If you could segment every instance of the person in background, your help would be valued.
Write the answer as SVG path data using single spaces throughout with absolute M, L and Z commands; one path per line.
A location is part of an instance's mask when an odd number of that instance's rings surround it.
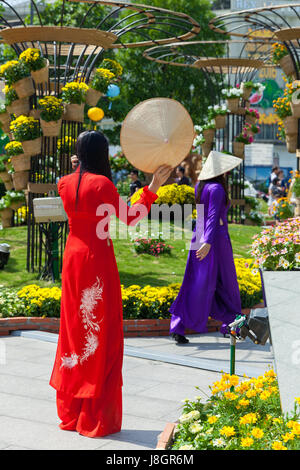
M 278 173 L 278 177 L 280 186 L 284 194 L 287 193 L 288 189 L 288 187 L 285 178 L 284 171 L 282 170 L 281 169 Z
M 73 155 L 71 158 L 71 163 L 73 171 L 74 170 L 76 170 L 79 164 L 79 161 L 77 155 Z
M 278 173 L 280 172 L 280 168 L 278 166 L 274 166 L 272 169 L 272 170 L 269 180 L 269 185 L 273 182 L 274 178 L 278 177 Z
M 138 170 L 134 169 L 132 171 L 131 169 L 130 176 L 129 174 L 131 180 L 130 187 L 130 197 L 138 190 L 141 188 L 142 188 L 142 184 L 138 177 Z
M 191 185 L 191 183 L 188 177 L 185 176 L 185 168 L 182 166 L 178 166 L 176 170 L 176 177 L 177 175 L 176 183 L 179 185 Z

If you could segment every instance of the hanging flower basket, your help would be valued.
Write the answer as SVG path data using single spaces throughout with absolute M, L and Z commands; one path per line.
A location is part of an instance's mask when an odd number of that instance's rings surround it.
M 40 137 L 32 140 L 22 141 L 22 144 L 25 156 L 26 155 L 33 156 L 41 154 L 42 144 L 42 137 Z
M 252 87 L 245 87 L 241 90 L 243 91 L 242 98 L 247 102 L 250 97 L 252 92 Z
M 298 104 L 296 104 L 291 101 L 290 105 L 291 107 L 292 112 L 292 116 L 295 118 L 300 118 L 300 103 Z
M 288 116 L 283 120 L 284 126 L 285 131 L 286 135 L 293 135 L 298 134 L 298 120 L 292 116 Z
M 55 137 L 59 136 L 61 129 L 62 119 L 60 119 L 57 121 L 51 121 L 47 122 L 40 118 L 40 123 L 44 137 Z
M 232 113 L 236 113 L 238 111 L 239 107 L 239 98 L 230 98 L 232 99 L 227 99 L 227 106 L 230 112 Z
M 279 65 L 282 69 L 284 73 L 288 76 L 293 75 L 295 72 L 294 64 L 292 59 L 290 55 L 286 55 L 279 61 Z
M 10 123 L 10 116 L 8 112 L 3 112 L 5 113 L 0 113 L 0 118 L 1 126 L 2 130 L 6 133 L 9 133 L 10 131 L 9 125 Z
M 9 173 L 6 171 L 2 171 L 4 172 L 0 172 L 0 180 L 4 181 L 2 182 L 4 183 L 9 182 L 11 179 Z
M 12 220 L 13 212 L 11 208 L 7 208 L 0 211 L 0 212 L 2 227 L 4 228 L 8 228 L 12 226 Z
M 65 112 L 63 118 L 64 120 L 68 121 L 83 122 L 84 120 L 84 103 L 80 103 L 82 104 L 66 104 L 65 107 Z
M 32 117 L 37 120 L 41 118 L 40 117 L 41 111 L 38 109 L 35 108 L 29 111 L 29 116 Z
M 92 88 L 89 88 L 86 95 L 86 101 L 87 105 L 92 106 L 96 106 L 99 100 L 103 95 L 104 97 L 104 93 L 101 92 Z
M 287 149 L 289 153 L 296 153 L 297 148 L 298 136 L 296 135 L 287 135 L 286 138 Z
M 207 144 L 211 144 L 213 142 L 215 135 L 215 129 L 204 129 L 203 132 L 203 136 Z
M 244 158 L 245 154 L 245 144 L 242 142 L 233 142 L 233 152 L 234 156 L 241 158 Z
M 27 185 L 29 181 L 29 171 L 18 171 L 20 172 L 15 172 L 13 175 L 13 181 L 14 187 L 16 191 L 27 189 Z
M 257 118 L 254 116 L 252 116 L 248 114 L 246 114 L 246 118 L 245 121 L 246 123 L 251 125 L 255 125 L 257 121 Z
M 205 158 L 207 158 L 209 154 L 212 149 L 212 147 L 211 143 L 206 143 L 205 141 L 205 143 L 201 145 L 202 152 L 202 156 Z
M 10 208 L 15 211 L 17 211 L 20 207 L 24 206 L 24 201 L 14 201 L 16 202 L 11 202 Z
M 226 127 L 226 115 L 218 115 L 214 117 L 215 123 L 216 130 L 217 129 L 222 129 Z
M 31 161 L 31 157 L 30 155 L 20 154 L 21 155 L 12 156 L 11 159 L 11 163 L 15 171 L 15 172 L 26 171 L 30 170 Z
M 45 59 L 46 63 L 46 65 L 42 68 L 38 70 L 31 70 L 31 76 L 35 83 L 36 84 L 43 84 L 48 82 L 49 78 L 49 60 L 47 59 Z
M 15 90 L 17 94 L 20 99 L 32 96 L 34 93 L 35 95 L 35 90 L 31 76 L 24 78 L 12 84 L 12 86 Z
M 17 118 L 18 117 L 22 115 L 28 115 L 30 110 L 29 98 L 28 97 L 20 99 L 13 101 L 10 106 L 8 104 L 7 109 L 10 114 L 15 114 Z

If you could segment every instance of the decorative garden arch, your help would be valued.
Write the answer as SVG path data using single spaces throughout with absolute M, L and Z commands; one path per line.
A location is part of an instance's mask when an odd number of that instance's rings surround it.
M 246 41 L 239 39 L 238 40 L 200 41 L 179 42 L 167 45 L 158 45 L 143 52 L 145 57 L 158 63 L 172 66 L 197 68 L 205 76 L 207 88 L 211 98 L 212 104 L 221 104 L 222 100 L 221 89 L 235 87 L 243 82 L 253 81 L 259 69 L 265 66 L 268 56 L 263 55 L 264 42 L 260 40 L 253 41 L 254 52 L 261 57 L 257 59 L 245 58 L 245 51 Z M 245 123 L 246 108 L 250 106 L 248 100 L 242 100 L 242 106 L 228 114 L 225 126 L 216 130 L 214 145 L 215 150 L 233 152 L 233 141 L 235 136 L 241 132 Z M 230 185 L 232 204 L 229 215 L 229 221 L 243 223 L 244 208 L 245 204 L 244 197 L 244 165 L 240 165 L 239 170 L 235 170 L 232 174 Z M 201 157 L 190 157 L 194 166 L 200 169 L 199 161 Z M 204 158 L 212 147 L 214 141 L 210 141 L 207 150 L 202 147 Z
M 32 0 L 32 6 L 38 19 L 39 25 L 27 25 L 9 1 L 1 0 L 1 4 L 8 8 L 14 20 L 9 22 L 0 14 L 0 32 L 3 42 L 9 44 L 14 49 L 18 56 L 29 47 L 38 49 L 43 57 L 49 60 L 49 80 L 40 84 L 34 83 L 34 92 L 30 97 L 30 115 L 38 118 L 37 107 L 38 99 L 48 95 L 59 96 L 62 88 L 67 82 L 79 80 L 88 83 L 95 68 L 101 64 L 105 51 L 117 48 L 147 47 L 177 41 L 184 41 L 194 37 L 200 30 L 198 23 L 188 15 L 156 7 L 125 2 L 98 0 L 83 0 L 90 5 L 78 28 L 65 26 L 65 5 L 71 1 L 78 2 L 82 0 L 61 0 L 61 15 L 59 24 L 55 26 L 44 25 L 36 2 Z M 64 114 L 59 138 L 62 143 L 58 150 L 58 137 L 42 137 L 42 149 L 40 153 L 31 157 L 31 165 L 27 190 L 28 216 L 28 236 L 27 269 L 33 271 L 37 269 L 44 278 L 57 278 L 61 265 L 62 256 L 67 234 L 67 224 L 36 224 L 33 215 L 33 200 L 37 197 L 42 197 L 50 191 L 56 191 L 57 179 L 71 171 L 70 157 L 74 151 L 74 142 L 83 128 L 83 122 L 72 120 Z M 86 20 L 95 7 L 101 5 L 103 8 L 103 17 L 93 29 L 85 27 Z

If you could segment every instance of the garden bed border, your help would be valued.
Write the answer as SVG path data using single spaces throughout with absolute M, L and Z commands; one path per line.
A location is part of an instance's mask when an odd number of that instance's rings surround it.
M 6 317 L 4 318 L 0 318 L 0 336 L 5 336 L 9 335 L 11 331 L 20 330 L 39 330 L 54 333 L 58 333 L 59 330 L 60 318 L 52 317 Z M 124 337 L 169 336 L 170 319 L 123 319 L 123 325 Z M 209 333 L 218 331 L 222 323 L 211 318 L 208 319 L 207 329 Z M 242 309 L 242 314 L 249 315 L 251 308 Z M 265 307 L 263 303 L 253 306 L 252 309 L 261 308 Z M 199 334 L 192 330 L 186 330 L 185 334 Z

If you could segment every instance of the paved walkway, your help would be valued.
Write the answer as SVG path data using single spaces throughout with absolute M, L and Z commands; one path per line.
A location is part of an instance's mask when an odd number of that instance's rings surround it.
M 61 431 L 58 427 L 55 403 L 55 392 L 48 384 L 56 349 L 56 335 L 46 334 L 45 340 L 29 338 L 30 333 L 25 333 L 25 337 L 11 336 L 0 338 L 0 449 L 48 449 L 53 450 L 90 449 L 117 450 L 154 449 L 159 435 L 166 423 L 177 419 L 181 412 L 181 400 L 201 394 L 205 398 L 213 381 L 218 380 L 221 374 L 215 370 L 226 370 L 221 366 L 228 365 L 229 351 L 228 340 L 217 334 L 200 335 L 190 337 L 191 343 L 184 347 L 177 346 L 170 338 L 131 338 L 126 340 L 123 374 L 124 378 L 123 403 L 123 427 L 121 432 L 109 437 L 92 439 L 81 436 L 74 432 Z M 251 369 L 254 375 L 262 373 L 272 361 L 272 354 L 268 345 L 263 348 L 255 346 L 250 342 L 237 344 L 237 367 L 246 372 Z M 177 365 L 179 360 L 187 364 L 192 360 L 188 366 Z M 162 362 L 165 356 L 169 362 Z M 200 387 L 201 391 L 195 389 L 196 385 Z

